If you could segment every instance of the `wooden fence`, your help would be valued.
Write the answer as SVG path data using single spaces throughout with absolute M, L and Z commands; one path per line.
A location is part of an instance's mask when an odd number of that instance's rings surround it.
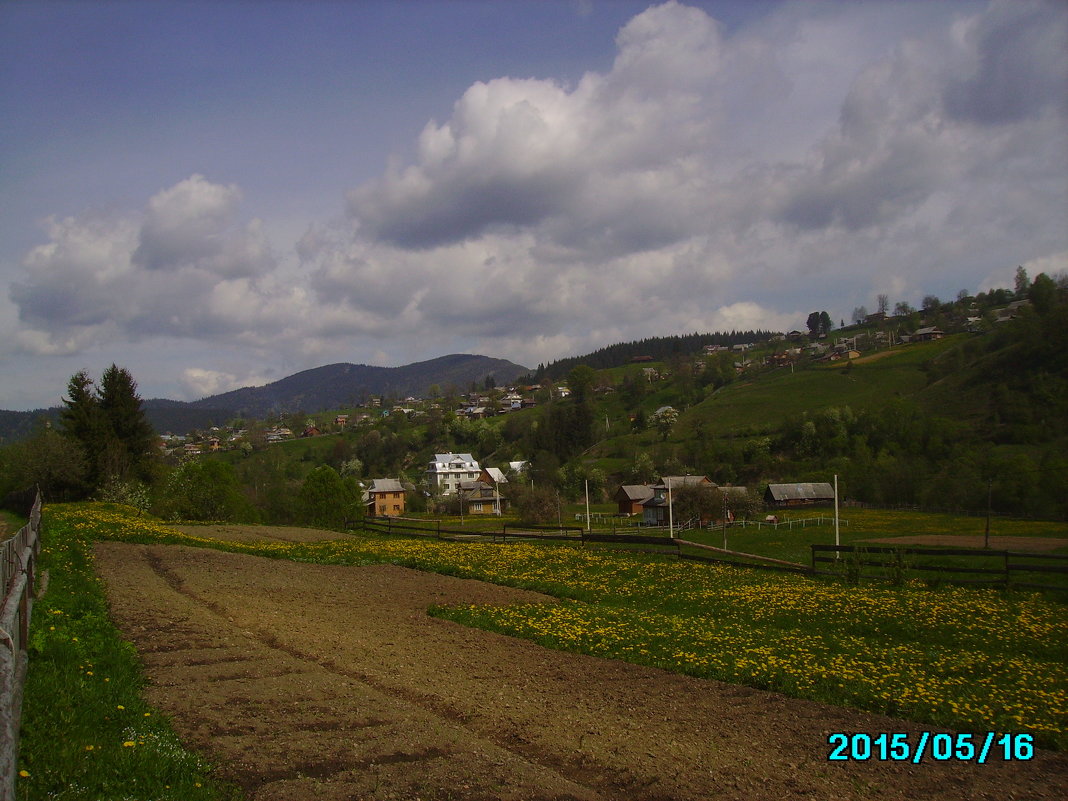
M 642 534 L 590 532 L 580 527 L 559 526 L 505 525 L 496 530 L 453 529 L 434 521 L 405 518 L 367 518 L 361 524 L 371 531 L 431 537 L 444 540 L 468 541 L 486 539 L 496 542 L 515 540 L 542 540 L 572 542 L 579 545 L 596 544 L 623 545 L 635 550 L 674 555 L 681 559 L 733 565 L 739 567 L 815 575 L 833 576 L 853 581 L 876 579 L 894 583 L 917 577 L 932 581 L 960 584 L 1068 592 L 1068 555 L 1029 553 L 993 550 L 942 548 L 918 548 L 812 544 L 811 566 L 764 556 L 728 550 L 669 536 L 667 529 L 641 528 Z M 805 523 L 818 518 L 804 518 Z
M 35 592 L 35 567 L 40 548 L 41 497 L 38 493 L 29 516 L 29 522 L 15 536 L 0 544 L 0 577 L 4 593 L 0 608 L 0 801 L 12 801 L 15 797 L 15 788 L 22 695 L 27 666 L 27 648 L 30 620 Z
M 1068 591 L 1068 555 L 1017 552 L 1004 550 L 947 548 L 921 548 L 811 544 L 811 573 L 819 575 L 834 575 L 856 581 L 864 579 L 879 579 L 895 582 L 917 577 L 930 581 L 944 581 L 948 583 L 1039 590 Z M 1065 577 L 1060 583 L 1053 583 L 1058 575 Z M 1035 577 L 1048 577 L 1048 581 L 1036 581 Z
M 592 544 L 614 544 L 645 552 L 668 554 L 687 560 L 732 564 L 736 566 L 804 573 L 810 572 L 808 566 L 762 556 L 727 550 L 668 536 L 665 529 L 663 534 L 622 534 L 587 531 L 579 527 L 521 525 L 503 525 L 500 530 L 488 530 L 476 531 L 443 527 L 440 522 L 387 517 L 365 519 L 361 524 L 371 531 L 433 537 L 438 539 L 468 541 L 486 538 L 497 543 L 512 540 L 531 540 L 564 541 L 583 545 Z

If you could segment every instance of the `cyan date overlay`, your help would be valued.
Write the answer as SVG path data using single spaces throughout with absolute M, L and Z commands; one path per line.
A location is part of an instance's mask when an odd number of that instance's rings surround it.
M 1025 761 L 1034 758 L 1033 735 L 989 732 L 982 734 L 961 733 L 953 734 L 924 731 L 917 733 L 852 733 L 836 732 L 828 735 L 829 761 L 895 761 L 919 764 L 926 759 L 943 762 L 950 761 L 985 763 L 992 760 L 1011 761 Z

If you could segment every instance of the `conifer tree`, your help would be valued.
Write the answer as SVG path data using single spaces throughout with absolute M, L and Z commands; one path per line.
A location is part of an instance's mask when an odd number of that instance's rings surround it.
M 129 372 L 112 364 L 102 375 L 99 404 L 106 427 L 107 440 L 105 453 L 109 468 L 108 475 L 125 478 L 144 463 L 151 451 L 155 433 L 144 415 L 136 383 Z
M 154 433 L 143 412 L 136 384 L 129 372 L 113 364 L 104 372 L 99 389 L 84 370 L 71 377 L 61 416 L 64 433 L 79 443 L 85 452 L 90 490 L 111 479 L 124 480 L 146 464 L 151 453 Z
M 85 481 L 90 488 L 95 488 L 100 481 L 99 455 L 104 447 L 104 430 L 98 396 L 93 381 L 83 369 L 72 376 L 68 383 L 68 397 L 62 399 L 65 407 L 61 412 L 61 425 L 64 434 L 77 443 L 83 453 L 85 468 Z

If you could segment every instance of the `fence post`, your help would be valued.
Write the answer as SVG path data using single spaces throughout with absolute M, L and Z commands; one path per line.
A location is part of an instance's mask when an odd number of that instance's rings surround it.
M 4 571 L 3 596 L 0 600 L 0 801 L 14 801 L 15 790 L 22 694 L 28 662 L 27 647 L 34 589 L 34 572 L 39 545 L 40 513 L 41 498 L 39 491 L 29 517 L 30 522 L 2 545 Z

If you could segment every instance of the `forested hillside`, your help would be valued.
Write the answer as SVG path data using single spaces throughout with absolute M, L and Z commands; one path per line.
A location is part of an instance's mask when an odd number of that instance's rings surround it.
M 91 386 L 54 427 L 0 451 L 0 493 L 39 483 L 54 495 L 123 498 L 169 516 L 339 525 L 361 510 L 361 489 L 373 478 L 399 478 L 408 488 L 408 510 L 452 508 L 426 480 L 425 465 L 435 452 L 470 452 L 483 466 L 507 469 L 510 462 L 527 462 L 523 476 L 513 475 L 506 494 L 525 517 L 557 520 L 560 502 L 579 497 L 588 485 L 595 499 L 607 500 L 620 483 L 645 483 L 663 475 L 703 474 L 719 485 L 744 485 L 758 499 L 768 483 L 839 480 L 843 497 L 851 501 L 1067 519 L 1068 505 L 1068 280 L 1039 276 L 1016 289 L 943 303 L 931 298 L 922 312 L 902 307 L 900 315 L 856 316 L 860 322 L 835 331 L 815 312 L 808 334 L 786 337 L 746 331 L 709 343 L 708 335 L 662 338 L 606 348 L 577 363 L 567 359 L 540 368 L 538 384 L 505 387 L 491 380 L 436 388 L 427 397 L 366 405 L 359 397 L 320 412 L 296 411 L 247 418 L 163 444 L 149 453 L 100 421 L 80 430 L 71 414 L 80 409 L 97 415 Z M 705 344 L 727 344 L 732 336 L 754 345 L 744 350 L 705 350 Z
M 560 379 L 566 376 L 571 369 L 580 364 L 596 369 L 602 369 L 620 366 L 636 359 L 663 361 L 684 354 L 699 353 L 705 346 L 714 345 L 727 347 L 743 344 L 766 342 L 773 336 L 773 332 L 758 330 L 741 332 L 692 334 L 650 338 L 607 346 L 585 355 L 560 359 L 538 367 L 532 375 L 532 382 L 538 382 L 544 378 Z

